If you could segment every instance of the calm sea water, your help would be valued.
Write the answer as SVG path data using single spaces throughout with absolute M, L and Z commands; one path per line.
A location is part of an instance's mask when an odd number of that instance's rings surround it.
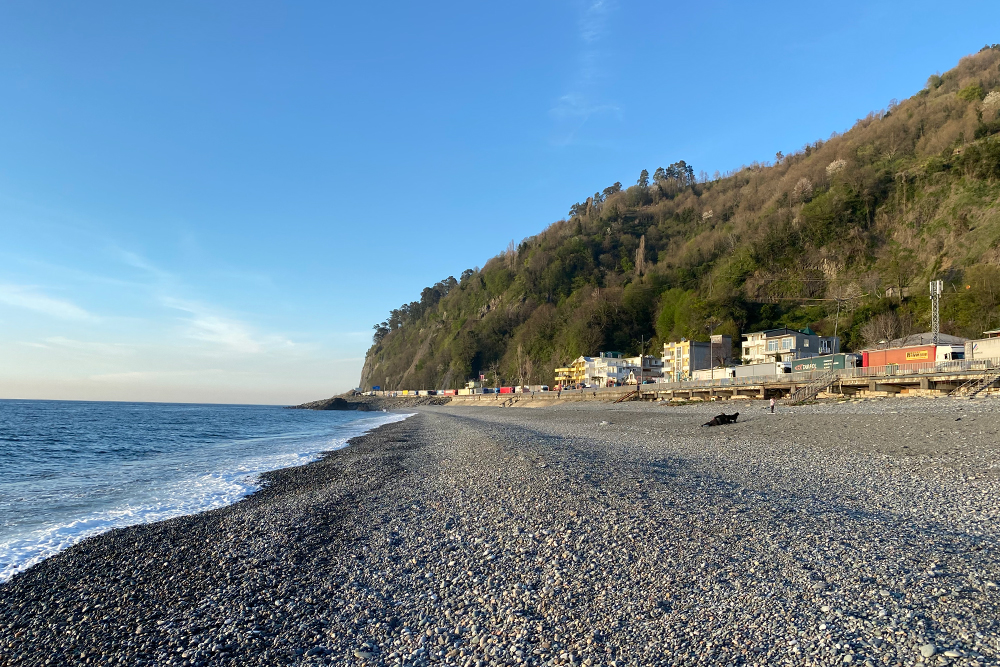
M 115 528 L 190 514 L 231 504 L 258 488 L 257 475 L 266 471 L 308 463 L 326 451 L 344 446 L 348 439 L 385 423 L 402 420 L 405 414 L 291 410 L 267 406 L 249 406 L 0 400 L 0 583 L 29 566 L 85 538 Z

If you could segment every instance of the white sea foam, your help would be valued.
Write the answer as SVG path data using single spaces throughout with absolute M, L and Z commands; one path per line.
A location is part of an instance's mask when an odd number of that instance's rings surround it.
M 323 453 L 344 447 L 348 440 L 382 425 L 403 420 L 411 414 L 381 413 L 377 416 L 367 417 L 343 426 L 335 438 L 313 443 L 308 451 L 263 454 L 245 459 L 224 471 L 213 472 L 150 490 L 147 498 L 107 510 L 97 511 L 63 523 L 55 523 L 17 536 L 0 544 L 0 584 L 16 574 L 85 539 L 114 529 L 217 509 L 234 503 L 259 489 L 259 475 L 268 471 L 303 465 L 316 460 Z

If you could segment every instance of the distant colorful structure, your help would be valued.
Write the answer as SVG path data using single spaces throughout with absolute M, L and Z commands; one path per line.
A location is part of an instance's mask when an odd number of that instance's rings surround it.
M 732 337 L 727 335 L 713 335 L 708 342 L 698 341 L 690 341 L 685 338 L 678 342 L 668 342 L 663 345 L 662 374 L 666 378 L 673 381 L 691 379 L 695 371 L 712 368 L 714 366 L 726 367 L 732 362 Z
M 744 364 L 757 364 L 762 363 L 792 361 L 803 358 L 840 353 L 840 337 L 824 337 L 807 328 L 799 330 L 785 328 L 771 329 L 743 334 L 745 339 L 742 343 L 742 359 Z

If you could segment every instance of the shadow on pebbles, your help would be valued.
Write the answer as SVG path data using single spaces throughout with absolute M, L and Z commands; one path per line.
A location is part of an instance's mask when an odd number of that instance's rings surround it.
M 889 410 L 883 406 L 820 406 L 772 417 L 748 405 L 738 424 L 699 430 L 713 407 L 595 406 L 524 410 L 428 407 L 403 422 L 387 425 L 310 465 L 267 474 L 265 489 L 232 506 L 203 514 L 109 532 L 68 549 L 0 586 L 0 665 L 250 665 L 307 664 L 364 665 L 997 665 L 1000 567 L 995 553 L 1000 516 L 999 413 L 993 408 L 961 413 L 948 402 L 928 402 L 918 409 Z

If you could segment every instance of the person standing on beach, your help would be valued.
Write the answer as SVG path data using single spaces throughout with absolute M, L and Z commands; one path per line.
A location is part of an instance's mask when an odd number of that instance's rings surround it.
M 770 410 L 771 414 L 774 414 L 775 410 L 775 401 L 774 397 L 771 397 L 770 402 Z

